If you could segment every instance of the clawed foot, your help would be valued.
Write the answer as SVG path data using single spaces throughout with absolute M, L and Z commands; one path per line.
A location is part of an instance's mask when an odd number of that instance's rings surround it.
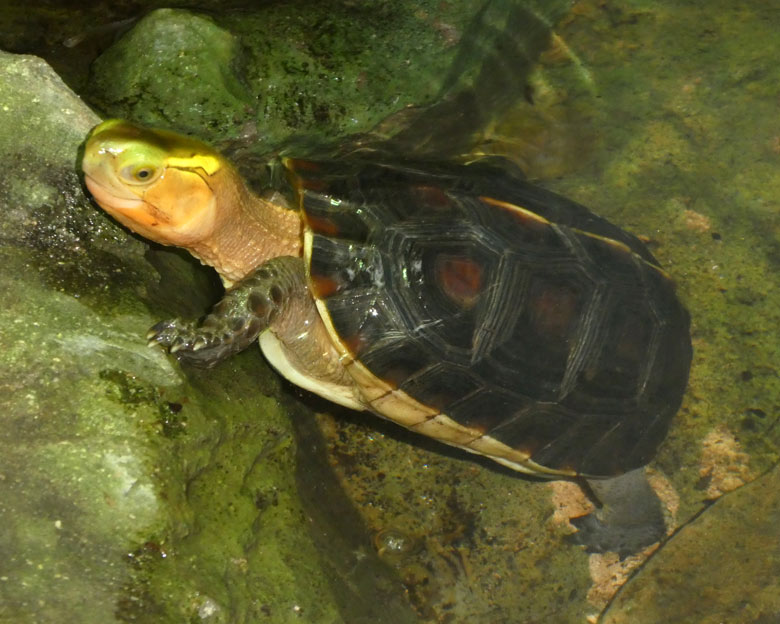
M 263 264 L 258 270 L 228 291 L 222 299 L 200 323 L 175 319 L 163 321 L 153 326 L 147 334 L 149 346 L 159 345 L 179 359 L 200 367 L 212 367 L 222 360 L 244 349 L 254 342 L 261 332 L 265 330 L 291 300 L 309 301 L 302 258 L 279 256 Z
M 185 321 L 177 318 L 160 322 L 151 327 L 147 334 L 148 346 L 161 345 L 165 351 L 174 355 L 180 360 L 202 367 L 212 367 L 233 351 L 231 337 L 207 327 L 198 327 L 194 321 Z
M 148 346 L 152 347 L 158 345 L 162 346 L 166 352 L 175 353 L 182 349 L 192 349 L 193 347 L 195 332 L 195 323 L 176 318 L 159 322 L 150 328 L 146 337 L 148 342 Z

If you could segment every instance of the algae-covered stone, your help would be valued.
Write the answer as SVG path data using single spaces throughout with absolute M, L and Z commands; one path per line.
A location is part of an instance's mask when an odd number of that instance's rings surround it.
M 140 116 L 148 122 L 160 125 L 174 123 L 189 131 L 201 128 L 230 129 L 236 133 L 242 124 L 252 118 L 254 99 L 236 73 L 240 45 L 231 34 L 217 26 L 212 19 L 180 10 L 162 9 L 150 14 L 98 59 L 92 67 L 91 91 L 99 95 L 94 99 L 115 116 Z M 178 102 L 177 107 L 165 106 L 165 102 Z
M 0 318 L 0 621 L 17 623 L 106 622 L 287 622 L 305 615 L 311 622 L 342 622 L 344 608 L 356 620 L 383 621 L 334 574 L 332 561 L 325 576 L 295 484 L 295 446 L 286 410 L 275 397 L 277 383 L 255 351 L 241 356 L 230 366 L 206 374 L 186 374 L 159 352 L 145 348 L 142 335 L 160 312 L 196 314 L 193 308 L 205 305 L 190 266 L 168 252 L 152 251 L 99 214 L 83 196 L 76 172 L 80 142 L 98 120 L 40 59 L 0 53 L 0 158 L 2 163 L 0 241 L 0 290 L 4 292 Z M 365 594 L 373 594 L 386 571 L 370 554 L 361 557 Z M 408 621 L 408 612 L 394 607 L 392 594 L 402 595 L 390 577 L 382 586 L 388 597 L 387 621 Z M 336 518 L 320 514 L 317 531 L 335 531 Z M 195 299 L 167 298 L 166 291 L 187 290 Z M 355 539 L 344 542 L 347 553 L 354 551 L 360 527 L 349 527 Z
M 369 131 L 392 114 L 404 111 L 398 125 L 408 124 L 419 108 L 466 91 L 468 96 L 453 103 L 447 114 L 437 114 L 433 126 L 456 121 L 463 133 L 473 132 L 491 113 L 522 95 L 530 66 L 548 43 L 550 26 L 569 6 L 561 0 L 535 5 L 517 0 L 467 0 L 453 4 L 427 0 L 420 2 L 271 3 L 249 10 L 202 14 L 166 9 L 151 12 L 94 63 L 89 91 L 90 98 L 104 113 L 194 134 L 211 141 L 240 140 L 245 148 L 259 154 L 302 136 L 302 146 Z
M 720 499 L 704 514 L 687 526 L 625 586 L 604 616 L 603 624 L 647 624 L 676 621 L 715 624 L 722 622 L 775 622 L 780 611 L 780 541 L 777 536 L 780 525 L 780 469 L 776 468 L 752 483 Z

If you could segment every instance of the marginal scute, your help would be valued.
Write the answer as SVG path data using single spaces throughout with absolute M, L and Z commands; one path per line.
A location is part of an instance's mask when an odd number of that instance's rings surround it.
M 454 445 L 466 447 L 482 435 L 478 432 L 464 427 L 445 415 L 438 414 L 410 428 L 414 431 L 435 438 L 445 440 Z
M 374 399 L 370 402 L 370 406 L 380 414 L 391 416 L 394 421 L 409 428 L 414 428 L 421 425 L 433 417 L 437 416 L 436 410 L 430 408 L 417 401 L 400 391 L 395 390 Z
M 329 195 L 307 189 L 303 191 L 304 201 L 308 211 L 304 214 L 305 226 L 316 234 L 328 237 L 338 236 L 339 238 L 353 240 L 359 243 L 365 242 L 368 232 L 368 228 L 359 215 L 346 211 L 338 210 L 339 200 Z
M 364 366 L 360 362 L 353 360 L 346 360 L 346 368 L 351 376 L 360 387 L 363 395 L 367 403 L 372 406 L 377 401 L 392 394 L 393 388 L 380 379 L 375 376 Z
M 396 388 L 419 372 L 427 368 L 434 363 L 431 359 L 431 355 L 426 349 L 423 343 L 417 344 L 411 341 L 398 339 L 390 335 L 374 344 L 371 349 L 362 359 L 363 364 L 377 376 L 393 387 Z
M 484 434 L 494 430 L 507 420 L 507 414 L 524 410 L 533 406 L 535 402 L 529 397 L 525 396 L 518 392 L 489 386 L 483 386 L 473 392 L 467 394 L 450 406 L 448 412 L 453 419 L 467 427 L 477 430 Z
M 336 236 L 340 234 L 340 230 L 337 223 L 335 223 L 332 219 L 328 219 L 320 216 L 313 216 L 311 215 L 307 217 L 306 222 L 307 227 L 318 234 L 326 236 Z
M 575 203 L 498 170 L 450 166 L 424 168 L 326 163 L 295 167 L 305 222 L 305 251 L 313 295 L 330 335 L 371 409 L 411 429 L 528 472 L 612 476 L 644 465 L 656 450 L 680 404 L 691 358 L 688 314 L 675 295 L 673 285 L 642 242 Z
M 490 197 L 483 196 L 478 199 L 492 207 L 496 207 L 506 210 L 515 217 L 526 227 L 540 226 L 541 227 L 549 225 L 550 221 L 529 210 L 505 201 L 501 201 Z
M 341 289 L 342 285 L 330 276 L 316 275 L 311 275 L 310 280 L 312 294 L 319 299 L 324 299 L 330 297 L 335 294 Z
M 410 376 L 401 383 L 400 389 L 421 402 L 439 411 L 444 410 L 465 397 L 479 390 L 483 385 L 481 380 L 466 367 L 446 362 L 436 362 L 429 365 Z

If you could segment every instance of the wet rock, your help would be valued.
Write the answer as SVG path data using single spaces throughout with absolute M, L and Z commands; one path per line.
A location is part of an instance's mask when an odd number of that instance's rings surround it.
M 492 462 L 446 446 L 373 417 L 342 410 L 334 418 L 322 415 L 318 419 L 328 442 L 330 463 L 373 534 L 373 550 L 397 570 L 408 591 L 408 598 L 423 621 L 472 622 L 482 624 L 513 622 L 580 622 L 589 586 L 588 554 L 565 543 L 565 535 L 574 529 L 553 515 L 552 483 L 523 477 Z M 581 495 L 577 487 L 566 498 Z
M 95 103 L 112 116 L 133 118 L 154 125 L 172 125 L 189 132 L 202 128 L 230 129 L 232 134 L 253 117 L 254 98 L 237 73 L 239 42 L 228 32 L 218 27 L 211 18 L 176 9 L 160 9 L 149 14 L 97 59 L 91 69 L 90 92 Z
M 0 206 L 0 293 L 0 525 L 0 620 L 11 622 L 235 622 L 342 621 L 341 607 L 350 600 L 351 587 L 340 585 L 336 596 L 309 528 L 328 532 L 339 521 L 324 513 L 313 524 L 295 489 L 296 445 L 277 381 L 254 349 L 210 373 L 182 369 L 162 353 L 145 347 L 143 335 L 160 314 L 198 314 L 208 296 L 198 269 L 171 252 L 151 249 L 110 221 L 83 196 L 77 172 L 79 146 L 90 127 L 99 121 L 39 58 L 0 53 Z M 370 551 L 361 569 L 366 570 L 364 594 L 371 594 L 385 567 L 372 568 Z M 356 622 L 372 611 L 353 598 L 351 612 Z M 386 612 L 391 621 L 406 621 L 403 608 Z M 384 592 L 401 596 L 400 585 L 384 582 Z M 353 527 L 353 541 L 343 542 L 351 549 L 361 533 Z
M 780 612 L 780 543 L 777 538 L 780 524 L 780 469 L 776 468 L 750 484 L 721 498 L 699 517 L 685 527 L 624 587 L 603 617 L 603 624 L 638 624 L 662 622 L 699 622 L 703 624 L 726 622 L 775 622 Z
M 232 140 L 258 155 L 292 142 L 298 151 L 368 131 L 397 113 L 400 117 L 381 129 L 382 138 L 410 125 L 427 106 L 452 97 L 448 110 L 431 117 L 410 132 L 416 141 L 433 126 L 448 125 L 447 135 L 474 133 L 488 117 L 522 95 L 529 69 L 549 41 L 549 24 L 569 8 L 559 0 L 536 7 L 516 0 L 470 0 L 456 3 L 426 2 L 275 3 L 252 9 L 201 13 L 169 9 L 153 10 L 94 62 L 89 87 L 89 99 L 108 116 L 118 116 L 192 133 L 212 142 Z

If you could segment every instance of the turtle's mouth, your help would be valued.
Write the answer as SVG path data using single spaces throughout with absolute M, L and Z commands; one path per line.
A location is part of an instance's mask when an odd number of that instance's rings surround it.
M 118 196 L 108 187 L 102 184 L 96 179 L 85 173 L 85 182 L 88 189 L 96 201 L 101 207 L 110 212 L 122 212 L 136 210 L 144 203 L 142 199 L 138 197 L 122 197 Z
M 85 172 L 85 182 L 88 189 L 99 206 L 116 219 L 128 227 L 135 230 L 153 228 L 159 226 L 161 222 L 165 221 L 164 217 L 145 200 L 137 196 L 117 195 L 112 186 L 105 185 Z M 146 236 L 152 236 L 151 231 L 147 231 Z

